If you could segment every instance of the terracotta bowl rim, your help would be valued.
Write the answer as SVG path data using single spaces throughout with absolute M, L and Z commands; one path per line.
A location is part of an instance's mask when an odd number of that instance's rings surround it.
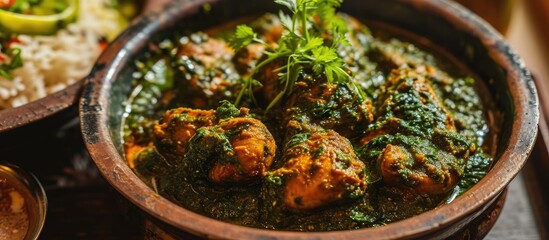
M 0 133 L 9 132 L 38 122 L 49 117 L 56 115 L 72 107 L 77 108 L 80 90 L 83 88 L 84 78 L 73 83 L 69 84 L 64 88 L 56 92 L 46 95 L 46 96 L 16 107 L 0 110 Z M 78 115 L 74 114 L 74 118 Z
M 433 233 L 468 217 L 475 215 L 498 196 L 521 169 L 532 149 L 537 133 L 537 125 L 539 118 L 537 92 L 530 74 L 522 61 L 497 32 L 484 21 L 459 5 L 445 0 L 437 1 L 407 0 L 402 2 L 419 7 L 428 14 L 434 14 L 476 37 L 483 43 L 492 59 L 504 68 L 507 73 L 506 84 L 512 95 L 512 103 L 514 107 L 512 127 L 508 142 L 491 171 L 471 189 L 450 203 L 411 218 L 389 224 L 381 227 L 352 230 L 324 232 L 298 232 L 266 230 L 230 224 L 206 217 L 183 208 L 158 195 L 141 181 L 126 164 L 124 158 L 120 155 L 112 141 L 107 124 L 109 89 L 130 50 L 125 48 L 123 39 L 142 38 L 147 34 L 142 33 L 158 30 L 166 19 L 161 16 L 150 16 L 132 27 L 134 31 L 127 31 L 105 51 L 87 80 L 80 101 L 80 118 L 85 144 L 100 171 L 110 184 L 127 199 L 147 213 L 177 228 L 199 236 L 226 239 L 324 239 L 339 238 L 360 239 L 366 236 L 384 239 L 390 239 L 418 237 Z M 166 11 L 172 14 L 182 9 L 195 8 L 211 0 L 198 0 L 176 3 Z

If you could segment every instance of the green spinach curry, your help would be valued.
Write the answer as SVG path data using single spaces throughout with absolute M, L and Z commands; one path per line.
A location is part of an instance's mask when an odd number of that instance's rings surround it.
M 394 39 L 375 37 L 368 28 L 349 16 L 334 13 L 341 1 L 275 1 L 287 7 L 293 15 L 265 15 L 247 24 L 211 35 L 199 32 L 172 39 L 167 39 L 152 47 L 147 59 L 138 63 L 133 89 L 129 97 L 124 126 L 125 155 L 131 167 L 139 177 L 159 194 L 192 211 L 226 222 L 260 228 L 302 231 L 323 231 L 352 229 L 382 225 L 413 216 L 448 202 L 468 189 L 485 175 L 492 161 L 485 141 L 489 133 L 484 104 L 477 91 L 478 83 L 471 77 L 450 73 L 453 69 L 441 66 L 435 57 L 410 43 Z

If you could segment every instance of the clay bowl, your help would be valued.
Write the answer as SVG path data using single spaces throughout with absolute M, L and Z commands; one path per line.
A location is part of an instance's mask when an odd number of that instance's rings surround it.
M 256 229 L 229 224 L 205 217 L 182 208 L 158 195 L 138 178 L 128 166 L 122 154 L 121 117 L 131 84 L 131 73 L 135 70 L 134 61 L 143 57 L 150 41 L 158 41 L 177 32 L 200 30 L 243 17 L 257 15 L 267 11 L 278 11 L 272 0 L 259 1 L 217 0 L 176 1 L 161 13 L 143 18 L 112 44 L 100 58 L 86 83 L 80 103 L 80 115 L 82 131 L 87 148 L 103 176 L 122 196 L 142 211 L 148 222 L 153 224 L 152 228 L 173 236 L 183 237 L 189 234 L 201 237 L 220 239 L 330 239 L 334 238 L 355 239 L 371 238 L 384 239 L 419 238 L 445 238 L 462 232 L 469 223 L 479 224 L 478 219 L 494 204 L 511 180 L 517 175 L 530 153 L 537 132 L 538 114 L 538 103 L 536 90 L 531 77 L 521 60 L 496 31 L 470 12 L 455 4 L 447 1 L 402 0 L 346 0 L 340 10 L 359 18 L 377 21 L 412 32 L 429 40 L 448 52 L 478 75 L 482 79 L 494 101 L 494 107 L 502 114 L 494 166 L 488 174 L 471 189 L 448 204 L 411 218 L 376 228 L 330 232 L 290 232 Z M 485 234 L 492 226 L 480 224 L 478 232 Z M 497 211 L 491 215 L 491 225 L 498 216 Z M 205 3 L 209 4 L 207 8 L 203 7 Z
M 0 141 L 2 149 L 9 148 L 7 145 L 15 145 L 28 139 L 31 134 L 39 132 L 45 134 L 50 133 L 58 129 L 77 117 L 78 111 L 78 104 L 79 94 L 82 88 L 83 80 L 82 80 L 68 86 L 64 89 L 37 100 L 28 103 L 18 107 L 6 109 L 0 111 Z

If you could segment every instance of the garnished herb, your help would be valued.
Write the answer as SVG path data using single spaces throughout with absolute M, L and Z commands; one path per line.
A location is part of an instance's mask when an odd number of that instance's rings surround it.
M 9 48 L 12 41 L 11 36 L 6 35 L 0 32 L 0 76 L 12 80 L 14 76 L 10 75 L 13 70 L 22 66 L 23 64 L 21 56 L 21 49 L 17 48 Z
M 375 216 L 371 216 L 361 211 L 356 210 L 352 210 L 350 217 L 353 221 L 361 223 L 373 224 L 374 223 L 378 220 L 377 219 Z
M 259 42 L 263 42 L 261 39 L 257 38 L 257 34 L 254 32 L 252 28 L 246 25 L 238 25 L 236 29 L 234 36 L 229 40 L 230 46 L 237 50 L 242 48 L 248 45 L 254 41 Z
M 220 102 L 221 105 L 216 109 L 216 113 L 217 117 L 221 120 L 232 119 L 230 118 L 238 117 L 240 114 L 241 113 L 239 109 L 237 108 L 227 100 L 224 100 Z
M 279 176 L 274 176 L 270 174 L 267 174 L 266 178 L 264 178 L 268 181 L 266 182 L 269 182 L 277 186 L 281 186 L 282 184 L 282 178 Z
M 239 105 L 245 95 L 249 96 L 255 103 L 252 88 L 262 84 L 252 77 L 262 68 L 275 60 L 284 59 L 285 65 L 275 70 L 279 75 L 280 83 L 284 86 L 282 90 L 267 107 L 266 112 L 283 99 L 291 94 L 295 83 L 304 70 L 311 70 L 316 74 L 325 76 L 329 83 L 349 83 L 360 98 L 364 98 L 363 94 L 353 81 L 350 71 L 336 51 L 340 44 L 349 45 L 345 35 L 347 28 L 345 22 L 335 14 L 335 9 L 341 5 L 342 0 L 275 0 L 275 2 L 288 8 L 293 15 L 289 16 L 281 12 L 279 16 L 283 26 L 286 31 L 280 39 L 276 47 L 272 47 L 257 37 L 256 33 L 250 27 L 243 25 L 238 26 L 234 35 L 228 42 L 236 51 L 253 42 L 263 44 L 267 49 L 265 53 L 267 57 L 261 61 L 253 68 L 248 76 L 242 79 L 242 88 L 234 104 Z
M 309 139 L 311 137 L 311 133 L 298 133 L 291 137 L 289 141 L 287 142 L 285 147 L 286 149 L 302 143 Z

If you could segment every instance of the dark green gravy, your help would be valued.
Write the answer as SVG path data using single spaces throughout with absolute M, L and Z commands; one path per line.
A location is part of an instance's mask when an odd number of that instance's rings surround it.
M 481 83 L 462 65 L 424 39 L 380 24 L 371 23 L 375 32 L 363 26 L 355 27 L 351 34 L 351 46 L 341 47 L 339 54 L 348 65 L 367 99 L 367 103 L 357 103 L 357 98 L 343 85 L 329 85 L 304 72 L 299 86 L 295 86 L 298 94 L 268 113 L 264 112 L 265 103 L 269 98 L 266 83 L 256 89 L 257 104 L 250 101 L 241 104 L 251 109 L 247 116 L 261 121 L 267 127 L 277 146 L 272 165 L 258 180 L 232 184 L 211 182 L 206 173 L 211 166 L 202 162 L 214 161 L 230 161 L 214 154 L 234 151 L 226 140 L 238 132 L 224 132 L 211 136 L 203 145 L 220 145 L 214 153 L 194 149 L 179 155 L 167 144 L 155 138 L 155 124 L 164 119 L 165 110 L 181 107 L 196 109 L 217 109 L 217 115 L 238 116 L 238 110 L 229 104 L 219 105 L 222 100 L 233 102 L 238 92 L 240 75 L 246 73 L 246 65 L 234 64 L 241 59 L 246 59 L 255 53 L 248 52 L 217 56 L 216 63 L 206 63 L 212 59 L 182 54 L 188 46 L 220 47 L 206 44 L 211 37 L 203 33 L 194 33 L 165 40 L 151 48 L 144 62 L 138 62 L 133 89 L 128 99 L 123 129 L 125 149 L 129 164 L 138 176 L 159 194 L 189 210 L 226 222 L 260 228 L 301 231 L 324 231 L 353 229 L 378 226 L 413 216 L 450 201 L 470 188 L 484 176 L 491 166 L 496 134 L 493 122 L 488 121 L 493 113 L 490 99 Z M 278 169 L 288 168 L 289 155 L 310 154 L 311 161 L 322 158 L 329 153 L 335 154 L 334 168 L 349 169 L 353 162 L 360 161 L 361 170 L 355 174 L 363 179 L 363 183 L 351 186 L 333 201 L 313 208 L 299 208 L 307 198 L 299 196 L 293 200 L 297 207 L 292 208 L 283 202 L 291 176 Z M 335 144 L 314 143 L 314 137 L 320 138 L 343 139 L 351 151 L 327 149 Z M 263 17 L 248 24 L 259 33 L 277 22 L 271 17 Z M 199 129 L 191 138 L 190 142 L 211 131 Z M 299 130 L 287 129 L 288 121 L 301 123 Z M 215 36 L 230 36 L 230 30 L 217 32 Z M 420 39 L 414 44 L 393 37 L 410 41 Z M 356 24 L 356 20 L 346 18 L 351 23 Z M 184 113 L 175 117 L 186 118 Z M 321 95 L 312 92 L 318 90 Z

